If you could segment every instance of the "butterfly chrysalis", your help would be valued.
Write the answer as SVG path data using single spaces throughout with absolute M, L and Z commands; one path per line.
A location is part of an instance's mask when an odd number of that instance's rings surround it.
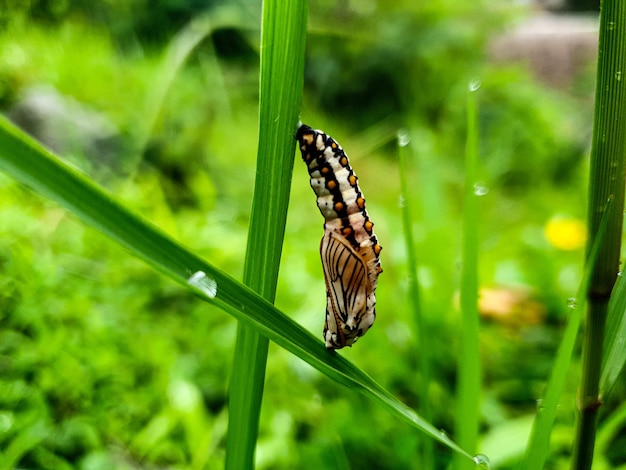
M 321 241 L 320 249 L 327 294 L 326 318 L 323 335 L 327 349 L 338 349 L 351 345 L 367 332 L 375 320 L 376 291 L 378 275 L 382 272 L 379 255 L 382 248 L 379 244 L 365 206 L 365 200 L 358 184 L 358 180 L 343 149 L 334 139 L 320 130 L 316 130 L 301 124 L 296 135 L 302 157 L 308 168 L 311 186 L 317 196 L 317 205 L 325 220 L 323 237 Z

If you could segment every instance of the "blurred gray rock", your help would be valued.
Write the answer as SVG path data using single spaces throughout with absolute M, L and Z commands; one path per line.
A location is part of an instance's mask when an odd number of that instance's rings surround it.
M 525 63 L 539 80 L 551 86 L 559 88 L 570 85 L 585 71 L 595 63 L 597 56 L 599 22 L 597 16 L 583 15 L 542 13 L 522 21 L 508 31 L 493 40 L 489 49 L 489 55 L 492 61 L 500 63 Z
M 97 166 L 116 166 L 116 161 L 120 156 L 122 141 L 118 128 L 103 114 L 49 86 L 38 86 L 27 89 L 16 103 L 7 113 L 8 118 L 47 147 L 63 157 L 86 158 Z

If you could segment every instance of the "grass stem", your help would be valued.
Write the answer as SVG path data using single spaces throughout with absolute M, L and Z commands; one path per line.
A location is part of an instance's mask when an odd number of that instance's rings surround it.
M 429 352 L 431 348 L 425 329 L 424 314 L 421 303 L 417 269 L 418 265 L 415 247 L 415 241 L 412 226 L 412 214 L 409 197 L 409 188 L 407 179 L 408 165 L 407 161 L 409 150 L 408 135 L 403 133 L 398 135 L 399 151 L 399 167 L 402 203 L 402 214 L 403 230 L 407 254 L 409 285 L 409 291 L 412 307 L 418 346 L 417 351 L 419 367 L 421 375 L 418 388 L 419 394 L 420 410 L 425 419 L 430 420 L 432 415 L 429 394 L 431 373 L 430 366 Z M 422 463 L 424 468 L 434 468 L 434 449 L 432 440 L 425 437 L 422 440 Z
M 478 146 L 477 107 L 476 99 L 478 84 L 473 82 L 469 89 L 467 107 L 466 174 L 465 181 L 462 252 L 462 264 L 460 294 L 461 320 L 460 349 L 458 355 L 458 373 L 456 427 L 457 440 L 462 448 L 471 453 L 476 451 L 478 436 L 480 385 L 481 381 L 480 373 L 479 330 L 478 305 L 478 199 L 476 191 L 477 176 Z M 457 458 L 455 468 L 464 469 L 473 468 L 472 464 Z
M 603 0 L 601 11 L 593 135 L 592 140 L 589 194 L 587 256 L 598 237 L 600 242 L 597 259 L 592 266 L 590 283 L 587 290 L 588 303 L 582 353 L 583 368 L 578 402 L 579 415 L 571 469 L 584 470 L 591 469 L 599 408 L 601 404 L 599 389 L 606 318 L 609 299 L 618 274 L 622 232 L 624 201 L 624 159 L 626 151 L 626 92 L 624 87 L 626 68 L 626 7 L 621 0 Z M 607 230 L 600 234 L 599 227 L 605 211 L 609 211 Z
M 263 1 L 261 37 L 259 135 L 256 178 L 244 269 L 244 283 L 270 302 L 274 301 L 284 234 L 294 156 L 295 143 L 293 135 L 297 126 L 300 102 L 302 97 L 306 32 L 307 6 L 306 1 L 282 2 L 278 0 Z M 227 441 L 226 469 L 242 469 L 253 468 L 269 341 L 247 325 L 239 323 L 229 400 L 229 427 Z

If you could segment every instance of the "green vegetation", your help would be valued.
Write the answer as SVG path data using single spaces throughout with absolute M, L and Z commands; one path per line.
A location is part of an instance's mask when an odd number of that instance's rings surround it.
M 8 2 L 0 15 L 0 104 L 3 112 L 41 139 L 65 164 L 2 118 L 0 131 L 0 468 L 84 469 L 135 468 L 213 469 L 245 466 L 256 443 L 255 462 L 258 469 L 445 468 L 453 462 L 473 468 L 472 454 L 487 454 L 493 468 L 517 468 L 522 462 L 546 462 L 546 468 L 568 469 L 573 455 L 577 389 L 583 371 L 575 337 L 583 314 L 585 239 L 587 153 L 592 125 L 592 80 L 583 73 L 569 90 L 547 89 L 520 66 L 495 65 L 484 57 L 487 41 L 519 13 L 481 2 L 438 0 L 420 6 L 410 2 L 314 2 L 306 15 L 306 2 L 251 2 L 109 2 L 75 2 Z M 383 249 L 376 324 L 354 347 L 329 354 L 321 341 L 326 292 L 318 252 L 323 223 L 293 140 L 298 113 L 305 123 L 325 130 L 342 144 L 357 171 Z M 594 468 L 624 468 L 625 384 L 622 378 L 625 290 L 620 280 L 609 304 L 603 375 L 595 374 L 605 395 L 598 414 Z M 596 234 L 621 237 L 613 221 Z M 479 79 L 482 85 L 468 97 L 468 85 Z M 304 55 L 304 21 L 309 25 Z
M 590 178 L 588 213 L 588 229 L 587 262 L 590 267 L 590 278 L 586 293 L 588 304 L 582 350 L 582 375 L 578 401 L 579 414 L 572 469 L 591 469 L 599 412 L 603 399 L 604 390 L 600 390 L 605 338 L 605 329 L 611 294 L 616 282 L 619 269 L 624 215 L 626 140 L 626 93 L 621 82 L 621 75 L 626 65 L 625 41 L 626 9 L 622 2 L 609 0 L 604 3 L 600 26 L 598 62 L 593 135 L 591 153 Z M 606 230 L 602 230 L 602 221 L 606 218 Z M 597 244 L 597 256 L 593 257 L 593 248 Z M 626 317 L 626 310 L 621 314 Z
M 306 33 L 307 6 L 305 1 L 283 2 L 279 0 L 268 0 L 263 3 L 260 67 L 259 136 L 256 176 L 243 279 L 244 283 L 273 303 L 275 298 L 286 220 L 293 163 L 294 140 L 291 134 L 298 124 L 298 113 L 302 95 Z M 230 390 L 226 469 L 253 468 L 269 344 L 269 339 L 244 323 L 239 323 Z

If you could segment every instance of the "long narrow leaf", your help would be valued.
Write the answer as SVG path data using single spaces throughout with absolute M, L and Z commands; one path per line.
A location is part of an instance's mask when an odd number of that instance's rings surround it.
M 593 267 L 596 262 L 603 233 L 607 230 L 609 218 L 609 212 L 606 208 L 596 241 L 589 254 L 584 274 L 578 289 L 576 299 L 570 301 L 569 305 L 571 309 L 564 334 L 559 345 L 543 399 L 540 400 L 537 413 L 528 443 L 524 459 L 521 464 L 520 470 L 533 470 L 539 468 L 543 468 L 549 454 L 550 437 L 556 416 L 559 400 L 565 387 L 571 360 L 586 303 L 586 293 L 590 281 Z
M 407 254 L 409 286 L 409 293 L 412 305 L 413 315 L 417 337 L 417 352 L 421 377 L 419 388 L 419 400 L 422 405 L 421 411 L 426 419 L 430 419 L 432 415 L 430 407 L 430 398 L 429 394 L 431 373 L 430 368 L 430 356 L 431 346 L 426 332 L 418 280 L 418 270 L 417 257 L 415 249 L 415 241 L 412 228 L 412 218 L 407 177 L 408 168 L 407 161 L 409 149 L 409 135 L 403 131 L 398 134 L 399 156 L 399 164 L 401 195 L 403 199 L 402 208 L 402 225 Z M 431 440 L 422 443 L 423 453 L 423 468 L 432 468 L 434 460 L 434 449 Z
M 588 288 L 586 320 L 582 344 L 582 371 L 577 403 L 578 407 L 577 425 L 571 465 L 572 470 L 588 470 L 592 469 L 595 437 L 602 400 L 600 386 L 607 314 L 611 294 L 618 275 L 623 234 L 626 158 L 626 90 L 622 77 L 626 68 L 626 5 L 622 0 L 602 0 L 599 29 L 598 54 L 592 140 L 590 155 L 588 207 L 587 213 L 588 227 L 587 251 L 588 255 L 600 234 L 598 229 L 604 216 L 603 209 L 608 210 L 608 228 L 601 238 L 597 257 L 598 261 L 592 265 L 593 270 Z M 606 200 L 612 200 L 612 204 L 607 207 Z
M 254 23 L 242 17 L 241 9 L 224 6 L 216 10 L 197 16 L 184 26 L 170 42 L 164 53 L 159 67 L 146 97 L 145 108 L 142 114 L 144 118 L 139 124 L 136 147 L 136 153 L 141 155 L 147 143 L 168 92 L 172 86 L 181 68 L 195 48 L 212 33 L 222 28 L 235 27 L 241 29 L 247 26 L 252 28 Z
M 401 402 L 362 371 L 338 354 L 328 352 L 321 341 L 278 310 L 269 302 L 206 261 L 191 253 L 148 222 L 126 209 L 109 194 L 83 175 L 63 163 L 4 118 L 0 118 L 0 169 L 38 193 L 55 201 L 75 214 L 84 222 L 94 227 L 167 276 L 190 289 L 203 299 L 217 306 L 303 360 L 333 380 L 362 393 L 397 418 L 415 428 L 421 430 L 450 448 L 468 458 L 473 458 L 441 432 Z
M 477 182 L 478 142 L 477 113 L 476 93 L 479 87 L 479 82 L 472 82 L 469 87 L 467 113 L 466 170 L 464 201 L 462 253 L 462 265 L 460 295 L 461 319 L 461 343 L 458 361 L 457 413 L 456 415 L 455 430 L 459 443 L 465 448 L 473 451 L 477 448 L 481 375 L 480 368 L 478 301 L 478 223 L 479 215 L 477 194 L 474 188 Z M 469 464 L 461 461 L 457 455 L 456 468 L 471 468 Z

